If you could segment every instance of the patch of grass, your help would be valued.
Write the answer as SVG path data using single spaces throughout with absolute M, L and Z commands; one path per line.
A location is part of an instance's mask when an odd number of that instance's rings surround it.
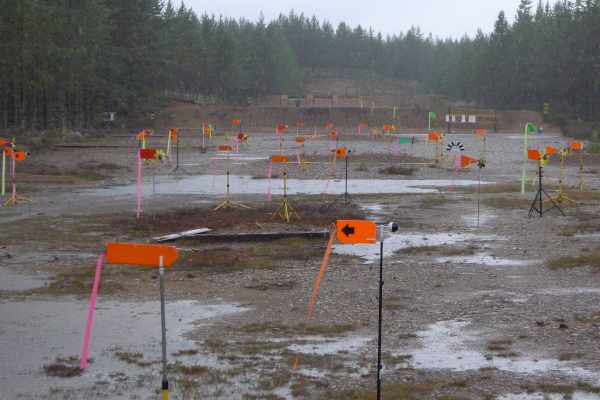
M 80 266 L 76 265 L 65 270 L 58 272 L 47 286 L 42 287 L 32 290 L 35 293 L 54 296 L 75 295 L 79 296 L 84 295 L 90 295 L 92 288 L 93 280 L 95 272 L 95 266 L 91 265 Z M 129 274 L 124 267 L 119 272 L 106 267 L 103 270 L 103 275 L 99 289 L 103 294 L 111 294 L 124 289 L 123 280 L 119 278 Z
M 397 399 L 408 400 L 421 400 L 426 398 L 430 398 L 429 396 L 434 389 L 434 385 L 431 383 L 394 383 L 384 383 L 382 386 L 382 399 L 387 400 Z M 336 392 L 330 391 L 321 399 L 336 400 L 375 400 L 375 395 L 372 390 L 354 389 L 349 390 L 340 391 Z
M 553 270 L 560 269 L 565 269 L 579 267 L 584 267 L 586 266 L 596 268 L 600 268 L 600 251 L 591 251 L 585 252 L 577 256 L 563 256 L 547 261 L 547 267 Z
M 198 354 L 199 351 L 196 349 L 183 349 L 185 350 L 180 350 L 171 354 L 175 357 L 182 356 L 189 356 Z
M 413 174 L 415 170 L 411 168 L 409 168 L 398 166 L 389 166 L 387 167 L 381 168 L 377 171 L 381 174 L 390 175 L 400 175 L 409 176 L 413 175 Z
M 401 254 L 414 255 L 425 254 L 429 254 L 440 251 L 439 250 L 439 246 L 411 246 L 413 247 L 409 247 L 403 248 L 397 251 L 397 253 Z
M 144 355 L 141 353 L 132 353 L 124 351 L 118 351 L 113 355 L 120 361 L 130 364 L 136 365 L 142 367 L 147 367 L 153 364 L 152 362 L 143 360 Z
M 449 200 L 443 197 L 439 197 L 429 196 L 422 200 L 420 205 L 419 208 L 424 209 L 430 209 L 447 204 Z
M 289 290 L 293 289 L 296 285 L 296 283 L 291 281 L 285 281 L 283 282 L 271 282 L 259 284 L 255 284 L 245 285 L 244 288 L 262 291 L 275 290 Z
M 360 167 L 355 168 L 355 171 L 363 172 L 368 170 L 367 164 L 363 162 L 361 162 L 359 166 Z
M 258 388 L 263 391 L 270 391 L 288 384 L 290 382 L 292 374 L 289 368 L 281 368 L 271 373 L 266 376 L 261 378 L 258 384 Z
M 187 375 L 197 375 L 206 374 L 209 370 L 206 366 L 200 365 L 194 365 L 190 366 L 184 365 L 180 363 L 175 363 L 172 367 L 173 371 L 180 374 Z
M 479 190 L 477 185 L 457 187 L 455 190 L 458 192 L 472 194 L 476 193 L 480 190 L 480 194 L 489 194 L 512 193 L 520 193 L 521 186 L 520 182 L 513 182 L 509 183 L 505 183 L 483 184 L 481 186 Z
M 583 353 L 573 352 L 563 352 L 558 355 L 558 360 L 563 361 L 570 361 L 575 359 L 579 359 L 585 356 L 584 355 Z
M 510 349 L 513 343 L 512 339 L 498 339 L 496 340 L 491 340 L 487 342 L 486 349 L 489 351 L 506 351 Z
M 45 372 L 48 376 L 65 378 L 78 376 L 82 374 L 83 372 L 78 365 L 68 365 L 60 362 L 56 362 L 51 364 L 43 366 Z
M 306 330 L 306 334 L 310 335 L 314 335 L 333 336 L 342 335 L 347 332 L 353 331 L 355 328 L 355 326 L 351 324 L 335 324 L 331 325 L 315 325 L 309 326 Z

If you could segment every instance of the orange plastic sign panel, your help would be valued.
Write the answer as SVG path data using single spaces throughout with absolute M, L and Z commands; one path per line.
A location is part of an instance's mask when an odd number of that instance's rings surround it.
M 179 131 L 178 130 L 177 128 L 170 128 L 170 134 L 175 134 Z
M 578 140 L 572 140 L 574 141 L 570 141 L 569 143 L 571 150 L 582 150 L 583 148 L 583 142 Z
M 10 142 L 4 139 L 0 139 L 0 146 L 2 146 L 9 145 L 10 143 Z
M 439 133 L 435 132 L 433 133 L 429 133 L 428 136 L 428 140 L 431 141 L 437 141 L 441 138 L 440 137 Z
M 156 158 L 156 149 L 140 149 L 139 151 L 139 155 L 140 159 L 147 159 L 152 160 Z
M 288 161 L 289 157 L 288 156 L 278 155 L 272 155 L 271 158 L 272 162 L 281 163 L 289 162 Z
M 338 132 L 336 131 L 332 131 L 331 133 L 331 137 L 334 138 L 338 136 Z
M 361 122 L 358 125 L 358 126 L 360 129 L 364 129 L 368 127 L 369 126 L 365 123 Z
M 106 257 L 108 263 L 117 264 L 139 265 L 160 267 L 160 257 L 163 257 L 162 263 L 164 267 L 169 267 L 177 260 L 178 256 L 177 249 L 173 246 L 145 244 L 124 243 L 118 242 L 109 242 L 106 246 Z
M 305 139 L 303 138 L 296 138 L 294 139 L 296 143 L 304 143 L 305 141 Z
M 3 155 L 4 153 L 4 156 L 8 157 L 12 156 L 13 152 L 13 150 L 14 149 L 6 147 L 8 148 L 4 148 Z
M 486 130 L 482 129 L 476 129 L 474 133 L 477 135 L 482 136 L 486 134 L 487 132 Z
M 241 120 L 239 119 L 234 119 L 233 121 L 232 119 L 232 124 L 235 125 L 239 125 L 241 124 Z
M 339 157 L 345 157 L 347 154 L 347 152 L 345 148 L 336 148 L 336 156 Z
M 527 152 L 528 159 L 538 161 L 542 159 L 542 155 L 540 151 L 536 149 L 528 149 L 528 154 Z
M 14 159 L 17 161 L 22 161 L 26 159 L 26 153 L 23 151 L 19 151 L 21 152 L 14 152 Z
M 386 131 L 390 131 L 394 130 L 394 126 L 392 125 L 387 124 L 383 126 L 383 130 Z
M 337 220 L 336 224 L 337 238 L 340 243 L 345 244 L 376 244 L 376 225 L 374 221 L 362 220 Z
M 228 145 L 222 145 L 218 146 L 218 151 L 232 151 L 232 147 Z
M 175 134 L 170 134 L 170 137 L 169 137 L 171 141 L 175 141 L 177 139 L 177 135 Z
M 141 132 L 137 134 L 137 139 L 139 140 L 143 140 L 148 138 L 148 134 L 145 132 Z
M 463 168 L 470 165 L 478 162 L 478 160 L 467 156 L 461 155 L 461 168 Z
M 332 123 L 327 123 L 325 127 L 328 129 L 332 129 L 334 126 L 334 124 Z
M 545 154 L 548 155 L 552 154 L 560 152 L 559 151 L 559 149 L 555 147 L 547 145 L 545 149 Z
M 283 133 L 288 126 L 286 125 L 277 125 L 276 128 L 276 132 L 280 134 Z

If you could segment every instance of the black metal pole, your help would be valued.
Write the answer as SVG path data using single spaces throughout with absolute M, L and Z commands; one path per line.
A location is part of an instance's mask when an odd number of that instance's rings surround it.
M 345 183 L 344 204 L 348 204 L 348 188 L 347 190 L 348 184 L 347 185 L 348 179 L 348 153 L 345 158 Z
M 169 396 L 169 384 L 167 374 L 167 363 L 166 340 L 166 332 L 165 309 L 164 286 L 164 278 L 163 257 L 160 255 L 159 277 L 160 287 L 161 324 L 162 338 L 162 385 L 161 383 L 162 396 L 164 400 L 168 400 Z
M 377 373 L 377 400 L 381 400 L 381 380 L 380 375 L 382 367 L 381 360 L 382 334 L 382 295 L 384 282 L 383 281 L 383 237 L 381 237 L 380 246 L 380 257 L 379 280 L 379 304 L 378 327 L 378 350 Z

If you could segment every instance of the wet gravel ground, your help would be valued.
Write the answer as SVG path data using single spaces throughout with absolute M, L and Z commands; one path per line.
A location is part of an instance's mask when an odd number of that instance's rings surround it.
M 433 163 L 435 147 L 415 132 L 406 132 L 406 137 L 416 136 L 415 145 L 398 145 L 342 131 L 338 145 L 351 149 L 349 179 L 369 179 L 377 190 L 353 198 L 358 207 L 380 224 L 394 219 L 401 227 L 395 235 L 387 234 L 384 243 L 383 383 L 387 398 L 528 399 L 576 394 L 573 398 L 600 398 L 600 282 L 597 267 L 548 268 L 548 262 L 564 256 L 598 255 L 598 157 L 586 154 L 585 179 L 591 189 L 577 191 L 578 156 L 566 158 L 564 180 L 569 196 L 583 201 L 582 205 L 561 204 L 565 218 L 552 211 L 540 218 L 526 217 L 536 189 L 528 182 L 526 195 L 517 193 L 522 165 L 522 133 L 508 132 L 486 135 L 485 169 L 472 166 L 456 172 L 452 168 L 453 153 L 445 151 L 440 163 Z M 124 146 L 111 148 L 61 148 L 29 158 L 28 173 L 52 165 L 60 171 L 98 172 L 109 179 L 69 186 L 22 184 L 23 194 L 39 202 L 0 208 L 0 217 L 7 223 L 0 233 L 0 342 L 10 360 L 2 368 L 2 385 L 13 398 L 159 398 L 160 364 L 158 310 L 139 305 L 156 299 L 157 283 L 154 271 L 126 272 L 107 265 L 100 294 L 90 356 L 96 359 L 83 375 L 68 378 L 48 377 L 43 367 L 54 362 L 76 365 L 82 338 L 86 305 L 96 256 L 107 240 L 148 241 L 145 232 L 108 230 L 106 221 L 114 215 L 135 215 L 135 143 L 129 136 L 89 140 L 84 143 Z M 335 246 L 319 290 L 308 332 L 303 328 L 308 302 L 326 245 L 325 241 L 309 241 L 284 257 L 259 265 L 251 256 L 235 268 L 218 271 L 219 257 L 203 260 L 202 253 L 242 254 L 238 244 L 181 243 L 177 246 L 199 250 L 198 270 L 167 271 L 168 302 L 196 302 L 173 316 L 169 339 L 172 398 L 276 399 L 373 398 L 375 380 L 379 246 Z M 237 164 L 232 154 L 232 174 L 266 179 L 269 155 L 280 152 L 275 134 L 250 134 L 250 140 L 242 144 Z M 224 174 L 225 163 L 214 147 L 228 141 L 215 139 L 203 152 L 198 133 L 182 133 L 179 163 L 192 175 Z M 144 167 L 144 212 L 189 206 L 210 208 L 223 200 L 223 195 L 190 184 L 190 194 L 158 194 L 150 201 L 151 167 Z M 305 149 L 307 171 L 300 171 L 297 164 L 288 164 L 289 178 L 327 180 L 332 170 L 334 144 L 326 137 L 315 140 L 308 134 Z M 443 180 L 433 193 L 386 193 L 386 180 Z M 481 158 L 483 147 L 481 138 L 470 133 L 457 133 L 446 138 L 464 143 L 468 157 Z M 530 145 L 565 147 L 568 140 L 556 132 L 530 138 Z M 267 203 L 266 193 L 238 194 L 232 186 L 233 200 L 256 206 Z M 479 180 L 490 183 L 481 187 L 479 223 L 476 185 L 451 189 L 453 180 Z M 330 202 L 338 193 L 291 196 L 290 201 Z M 175 161 L 155 166 L 159 181 L 194 178 L 168 176 Z M 378 171 L 391 166 L 414 169 L 411 175 L 387 175 Z M 296 157 L 292 136 L 285 136 L 281 153 Z M 559 165 L 554 157 L 543 172 L 556 181 Z M 76 290 L 67 274 L 77 271 L 86 283 Z M 138 325 L 154 330 L 133 341 L 130 335 Z M 197 313 L 210 305 L 222 307 L 206 318 Z M 337 159 L 333 180 L 343 177 L 343 164 Z M 298 371 L 290 372 L 297 350 L 301 352 Z M 281 166 L 274 166 L 273 188 L 281 177 Z M 162 144 L 167 139 L 152 137 L 148 145 Z M 553 196 L 556 187 L 549 182 L 545 188 Z M 281 198 L 273 195 L 273 209 Z M 527 176 L 536 171 L 530 162 Z M 249 246 L 264 250 L 265 243 Z M 114 329 L 106 329 L 114 317 Z

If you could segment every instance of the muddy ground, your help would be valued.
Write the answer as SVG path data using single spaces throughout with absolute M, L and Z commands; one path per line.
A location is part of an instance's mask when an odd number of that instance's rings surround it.
M 483 170 L 473 165 L 455 173 L 451 161 L 455 154 L 444 150 L 439 163 L 434 162 L 434 146 L 415 130 L 406 132 L 416 143 L 396 146 L 380 137 L 343 133 L 336 144 L 352 150 L 348 166 L 349 190 L 355 205 L 329 204 L 344 191 L 344 160 L 332 167 L 334 143 L 327 137 L 307 134 L 304 152 L 306 170 L 300 171 L 292 134 L 285 135 L 280 149 L 291 158 L 286 168 L 290 201 L 302 219 L 297 222 L 270 221 L 270 215 L 282 201 L 283 165 L 275 165 L 268 183 L 268 156 L 278 153 L 281 145 L 273 133 L 252 132 L 237 156 L 230 154 L 232 199 L 253 209 L 213 209 L 225 199 L 226 155 L 216 152 L 216 145 L 235 142 L 222 136 L 202 144 L 200 133 L 187 131 L 180 134 L 179 163 L 187 173 L 169 174 L 176 166 L 175 151 L 170 161 L 144 166 L 142 216 L 136 220 L 136 145 L 130 132 L 71 137 L 66 146 L 48 146 L 17 165 L 19 194 L 34 201 L 0 207 L 0 344 L 3 350 L 0 382 L 5 398 L 44 399 L 116 398 L 131 399 L 160 398 L 160 326 L 157 271 L 148 268 L 104 265 L 86 372 L 77 370 L 96 260 L 107 241 L 150 242 L 154 236 L 207 226 L 214 233 L 324 231 L 337 219 L 371 219 L 381 224 L 396 220 L 400 231 L 384 233 L 383 399 L 600 399 L 600 248 L 598 244 L 599 156 L 585 153 L 584 190 L 578 188 L 578 155 L 565 158 L 564 193 L 582 204 L 559 203 L 566 216 L 555 211 L 527 218 L 536 188 L 529 180 L 526 194 L 520 194 L 523 135 L 515 130 L 486 135 L 486 143 L 470 132 L 458 132 L 445 138 L 463 143 L 468 156 L 487 159 Z M 173 243 L 180 249 L 180 260 L 167 273 L 167 312 L 169 371 L 172 398 L 273 399 L 375 399 L 379 245 L 334 245 L 308 329 L 303 327 L 310 296 L 328 240 L 296 238 L 257 242 L 213 242 L 197 238 Z M 567 146 L 568 139 L 558 133 L 547 132 L 529 139 L 532 146 Z M 544 189 L 555 196 L 558 162 L 555 156 L 544 170 Z M 166 147 L 166 135 L 157 133 L 147 141 L 149 147 Z M 300 354 L 298 371 L 290 371 L 296 354 Z M 529 162 L 527 175 L 531 178 L 536 168 Z

